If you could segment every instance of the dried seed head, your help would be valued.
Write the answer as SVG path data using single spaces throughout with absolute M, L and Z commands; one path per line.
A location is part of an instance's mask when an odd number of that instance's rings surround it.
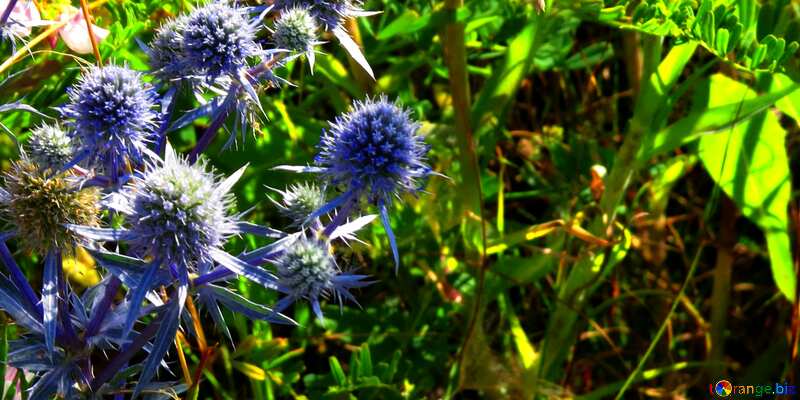
M 88 226 L 97 226 L 99 222 L 99 191 L 95 188 L 78 189 L 65 175 L 50 176 L 50 171 L 43 172 L 33 164 L 25 160 L 12 163 L 11 169 L 5 174 L 7 196 L 5 196 L 3 207 L 4 219 L 13 224 L 21 240 L 22 245 L 28 250 L 43 254 L 51 249 L 71 250 L 80 237 L 65 227 L 65 224 L 75 224 Z

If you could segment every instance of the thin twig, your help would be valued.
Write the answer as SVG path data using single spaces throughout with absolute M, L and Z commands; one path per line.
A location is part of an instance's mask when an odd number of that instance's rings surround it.
M 80 0 L 80 4 L 87 28 L 88 33 L 92 47 L 94 55 L 96 59 L 98 67 L 102 66 L 102 59 L 99 50 L 96 38 L 94 34 L 93 27 L 91 21 L 91 15 L 86 0 Z

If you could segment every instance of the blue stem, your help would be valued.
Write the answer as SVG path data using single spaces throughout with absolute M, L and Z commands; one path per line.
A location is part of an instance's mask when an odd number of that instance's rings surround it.
M 202 152 L 206 150 L 215 137 L 218 131 L 222 126 L 227 118 L 231 108 L 231 103 L 237 94 L 240 87 L 238 85 L 231 88 L 225 99 L 221 105 L 221 108 L 210 125 L 206 130 L 190 153 L 189 158 L 188 157 L 190 163 L 194 163 Z
M 87 327 L 84 337 L 87 339 L 92 337 L 97 334 L 112 304 L 113 300 L 121 285 L 121 281 L 116 276 L 112 276 L 106 286 L 103 297 L 93 311 L 93 315 Z
M 58 250 L 52 250 L 56 261 L 56 270 L 58 274 L 58 291 L 59 295 L 58 306 L 58 315 L 63 328 L 63 332 L 66 337 L 66 342 L 75 347 L 78 348 L 82 347 L 81 343 L 70 320 L 68 289 L 66 280 L 63 274 L 63 269 L 61 252 Z
M 171 87 L 165 97 L 170 97 L 165 111 L 162 115 L 162 121 L 157 134 L 158 140 L 156 144 L 156 150 L 159 155 L 163 154 L 166 146 L 167 132 L 174 110 L 176 103 L 175 99 L 176 89 Z
M 206 284 L 226 277 L 234 274 L 233 271 L 226 268 L 218 268 L 213 271 L 195 278 L 192 282 L 193 286 L 198 286 Z
M 322 237 L 328 237 L 332 234 L 334 230 L 345 222 L 350 213 L 353 209 L 355 205 L 355 200 L 352 198 L 347 200 L 345 204 L 339 209 L 336 215 L 332 221 L 325 227 L 322 233 Z
M 0 241 L 0 257 L 10 272 L 12 281 L 22 292 L 31 309 L 37 311 L 37 318 L 41 321 L 43 312 L 40 301 L 27 280 L 27 279 L 15 261 L 9 249 L 4 241 Z
M 92 382 L 90 386 L 94 393 L 104 384 L 116 375 L 149 341 L 157 332 L 159 327 L 163 320 L 163 315 L 147 325 L 143 331 L 131 342 L 129 346 L 115 356 L 95 378 Z
M 17 2 L 17 0 L 11 0 L 3 12 L 2 16 L 0 16 L 0 25 L 4 25 L 8 20 L 12 11 L 15 6 Z

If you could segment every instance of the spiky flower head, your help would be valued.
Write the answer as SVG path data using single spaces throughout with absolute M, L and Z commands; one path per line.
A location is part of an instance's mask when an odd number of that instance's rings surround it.
M 99 191 L 95 188 L 80 189 L 65 175 L 50 176 L 51 172 L 42 170 L 27 160 L 13 162 L 10 170 L 5 175 L 5 190 L 2 207 L 4 218 L 13 225 L 25 248 L 41 255 L 52 249 L 57 249 L 70 251 L 79 239 L 78 235 L 65 227 L 66 224 L 77 224 L 87 226 L 97 226 L 99 221 Z
M 312 299 L 324 295 L 333 289 L 333 278 L 338 273 L 338 268 L 325 243 L 314 239 L 300 238 L 293 245 L 288 247 L 278 262 L 277 274 L 281 283 L 294 297 Z
M 234 218 L 229 214 L 234 205 L 234 196 L 228 192 L 235 179 L 219 182 L 213 171 L 206 168 L 204 160 L 191 164 L 168 147 L 164 161 L 148 164 L 142 176 L 135 176 L 130 184 L 123 189 L 122 195 L 127 201 L 127 219 L 129 223 L 133 246 L 140 256 L 161 260 L 164 264 L 175 263 L 187 267 L 209 262 L 211 251 L 222 247 L 230 235 L 237 232 Z
M 28 158 L 42 169 L 47 169 L 58 170 L 74 158 L 74 147 L 73 142 L 69 136 L 60 125 L 52 125 L 44 124 L 32 130 L 26 144 Z
M 312 52 L 317 41 L 317 32 L 318 28 L 317 23 L 313 16 L 309 13 L 309 9 L 302 7 L 295 7 L 282 12 L 275 23 L 273 37 L 273 41 L 278 48 L 284 49 L 300 53 Z
M 247 60 L 258 55 L 263 51 L 256 42 L 256 26 L 249 21 L 246 10 L 220 2 L 213 2 L 191 12 L 186 19 L 183 36 L 183 46 L 186 66 L 191 70 L 196 71 L 206 76 L 211 80 L 225 74 L 238 77 L 243 68 L 247 66 Z
M 324 191 L 318 186 L 314 184 L 304 183 L 290 185 L 285 191 L 276 190 L 282 197 L 281 202 L 275 202 L 281 214 L 292 221 L 290 227 L 300 227 L 311 214 L 322 207 L 326 201 Z
M 344 19 L 361 10 L 360 5 L 361 1 L 345 0 L 276 0 L 274 4 L 276 8 L 284 12 L 287 10 L 298 7 L 303 7 L 308 8 L 310 13 L 327 31 L 331 31 L 337 28 L 343 23 Z
M 186 24 L 187 16 L 182 16 L 168 21 L 158 28 L 148 50 L 150 68 L 154 75 L 162 81 L 166 82 L 182 78 L 186 75 L 182 64 L 183 46 L 183 36 Z
M 341 306 L 343 299 L 347 298 L 355 302 L 355 298 L 349 293 L 349 289 L 366 286 L 371 283 L 363 280 L 368 276 L 362 275 L 356 275 L 342 272 L 336 262 L 328 243 L 317 239 L 298 236 L 295 241 L 286 247 L 276 262 L 278 281 L 280 289 L 289 295 L 279 301 L 275 308 L 275 312 L 279 312 L 298 299 L 307 299 L 311 304 L 314 312 L 318 318 L 323 319 L 319 299 L 331 297 Z
M 123 66 L 109 65 L 104 67 L 92 67 L 84 71 L 78 83 L 68 90 L 69 102 L 60 109 L 63 116 L 70 119 L 71 134 L 79 140 L 79 156 L 86 157 L 88 165 L 99 165 L 108 169 L 107 173 L 114 175 L 129 161 L 139 164 L 142 160 L 146 150 L 146 144 L 150 140 L 157 123 L 158 115 L 154 108 L 156 101 L 156 94 L 151 86 L 141 81 L 141 74 Z
M 429 148 L 424 142 L 423 137 L 417 134 L 420 124 L 411 119 L 410 111 L 382 97 L 375 99 L 367 99 L 363 101 L 356 101 L 352 110 L 336 118 L 331 124 L 331 128 L 323 134 L 315 161 L 334 184 L 345 184 L 348 190 L 359 195 L 365 195 L 370 202 L 386 205 L 391 203 L 391 198 L 403 192 L 416 193 L 420 188 L 419 179 L 426 178 L 431 172 L 430 167 L 424 163 Z

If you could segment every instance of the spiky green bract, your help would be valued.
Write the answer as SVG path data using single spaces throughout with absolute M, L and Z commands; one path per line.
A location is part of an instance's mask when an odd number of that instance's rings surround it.
M 299 236 L 296 241 L 286 248 L 276 263 L 280 290 L 288 294 L 275 307 L 275 312 L 280 312 L 298 299 L 305 299 L 309 301 L 315 314 L 319 319 L 323 318 L 320 303 L 320 298 L 333 297 L 335 301 L 341 305 L 344 297 L 355 302 L 355 298 L 349 293 L 349 289 L 369 285 L 364 280 L 367 276 L 349 274 L 341 271 L 334 258 L 327 243 L 317 239 Z
M 313 52 L 314 46 L 318 44 L 317 37 L 318 26 L 316 21 L 307 8 L 297 7 L 283 11 L 275 22 L 273 35 L 272 37 L 275 44 L 278 48 L 300 53 L 304 53 Z
M 241 73 L 248 65 L 248 59 L 260 56 L 263 51 L 256 41 L 256 25 L 250 21 L 246 10 L 220 2 L 213 2 L 194 10 L 186 17 L 183 32 L 184 65 L 190 70 L 201 74 L 212 80 L 222 75 L 228 75 L 238 79 Z
M 191 164 L 168 148 L 164 160 L 151 162 L 140 176 L 133 177 L 132 182 L 123 189 L 122 194 L 127 201 L 126 219 L 130 227 L 131 244 L 139 256 L 160 260 L 166 265 L 175 263 L 182 268 L 192 268 L 199 263 L 206 264 L 211 263 L 211 251 L 222 247 L 230 235 L 237 233 L 235 217 L 230 214 L 235 202 L 233 195 L 229 193 L 230 186 L 221 184 L 214 172 L 207 168 L 204 160 Z
M 418 134 L 419 123 L 412 119 L 409 111 L 381 96 L 377 99 L 368 99 L 355 102 L 351 111 L 337 117 L 331 124 L 331 128 L 324 133 L 318 146 L 319 152 L 315 159 L 316 164 L 323 168 L 325 175 L 335 184 L 344 185 L 348 191 L 367 198 L 371 203 L 389 205 L 393 198 L 405 192 L 416 193 L 421 189 L 421 180 L 427 178 L 432 171 L 426 163 L 426 155 L 429 148 L 424 142 L 424 138 Z
M 32 130 L 26 143 L 27 157 L 39 167 L 43 169 L 50 169 L 57 171 L 74 158 L 74 145 L 72 140 L 64 129 L 59 125 L 52 125 L 44 124 Z
M 53 249 L 71 250 L 79 239 L 78 235 L 66 228 L 64 224 L 77 224 L 87 226 L 97 226 L 99 221 L 99 191 L 95 188 L 80 189 L 66 175 L 55 175 L 49 170 L 44 171 L 28 161 L 21 160 L 12 163 L 10 170 L 5 175 L 5 198 L 2 205 L 3 217 L 12 224 L 24 248 L 42 255 Z
M 280 213 L 291 221 L 290 227 L 300 227 L 314 211 L 318 210 L 324 205 L 326 200 L 324 191 L 316 184 L 304 183 L 290 185 L 283 191 L 277 191 L 282 197 L 281 202 L 274 202 L 278 208 Z
M 111 65 L 101 67 L 91 67 L 84 71 L 79 81 L 68 90 L 69 102 L 59 109 L 63 117 L 68 118 L 71 135 L 79 141 L 78 154 L 88 165 L 105 167 L 107 174 L 116 177 L 126 163 L 141 164 L 147 151 L 146 146 L 151 139 L 158 120 L 158 115 L 155 109 L 156 95 L 151 86 L 141 81 L 141 74 L 126 67 Z

